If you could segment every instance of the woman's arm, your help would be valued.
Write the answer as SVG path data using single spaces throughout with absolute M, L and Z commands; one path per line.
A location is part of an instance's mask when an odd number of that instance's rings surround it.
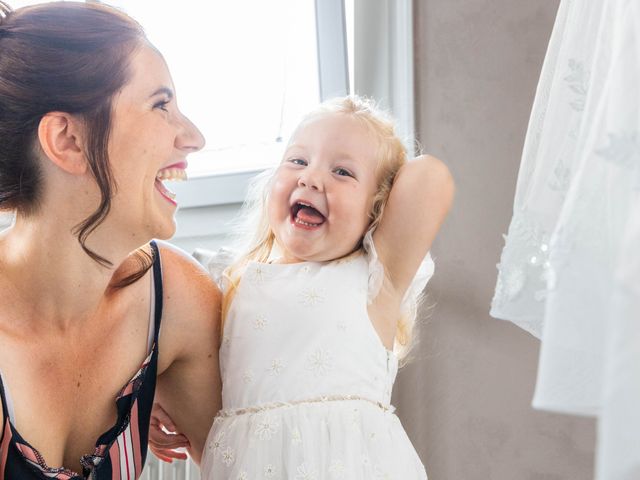
M 174 422 L 176 429 L 188 439 L 189 445 L 187 450 L 196 463 L 200 462 L 205 441 L 214 417 L 221 406 L 221 384 L 218 359 L 221 293 L 207 273 L 196 261 L 180 250 L 167 244 L 161 244 L 160 248 L 163 272 L 163 315 L 159 347 L 160 352 L 156 400 Z
M 420 264 L 431 247 L 432 243 L 444 220 L 452 204 L 454 193 L 454 184 L 451 174 L 444 163 L 432 156 L 420 156 L 404 165 L 397 174 L 381 221 L 373 236 L 375 246 L 395 295 L 401 298 L 411 283 Z

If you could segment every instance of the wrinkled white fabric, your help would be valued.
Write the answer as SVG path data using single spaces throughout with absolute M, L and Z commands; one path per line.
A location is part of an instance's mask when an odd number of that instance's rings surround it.
M 542 339 L 537 385 L 533 405 L 538 408 L 599 417 L 597 478 L 603 480 L 630 480 L 640 478 L 640 424 L 637 411 L 640 401 L 640 363 L 637 358 L 640 341 L 640 312 L 637 293 L 640 271 L 637 261 L 640 182 L 640 6 L 636 0 L 608 0 L 562 1 L 540 80 L 527 136 L 514 204 L 514 215 L 499 266 L 499 274 L 491 315 L 512 321 Z
M 599 425 L 600 446 L 598 465 L 601 479 L 640 479 L 640 407 L 640 255 L 638 251 L 640 243 L 640 202 L 637 198 L 629 214 L 629 221 L 624 235 L 614 278 L 611 310 L 608 318 L 611 324 L 608 330 L 604 354 L 605 358 L 602 399 L 602 408 Z

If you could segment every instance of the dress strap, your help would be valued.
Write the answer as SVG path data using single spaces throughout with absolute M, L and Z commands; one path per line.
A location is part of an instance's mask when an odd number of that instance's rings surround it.
M 150 246 L 152 251 L 153 261 L 152 271 L 153 277 L 153 293 L 154 332 L 153 340 L 156 345 L 158 340 L 162 316 L 163 298 L 163 292 L 162 271 L 161 260 L 158 246 L 155 241 L 151 241 Z
M 0 402 L 2 406 L 2 422 L 0 426 L 0 445 L 2 445 L 2 441 L 6 433 L 4 428 L 9 426 L 7 420 L 10 418 L 10 414 L 8 404 L 6 397 L 5 387 L 4 386 L 1 371 L 0 374 Z

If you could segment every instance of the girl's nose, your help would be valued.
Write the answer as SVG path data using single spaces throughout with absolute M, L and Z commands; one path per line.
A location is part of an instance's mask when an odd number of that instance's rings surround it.
M 323 187 L 322 174 L 315 169 L 311 167 L 307 167 L 302 171 L 298 180 L 298 184 L 300 187 L 304 187 L 319 191 L 323 191 Z
M 205 139 L 200 131 L 186 116 L 182 115 L 182 128 L 177 137 L 176 138 L 176 148 L 190 152 L 195 152 L 201 150 L 205 144 Z

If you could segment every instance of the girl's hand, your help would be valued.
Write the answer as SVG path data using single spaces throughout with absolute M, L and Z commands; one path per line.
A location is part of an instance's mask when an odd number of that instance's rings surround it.
M 175 424 L 160 404 L 154 403 L 151 415 L 148 442 L 150 450 L 161 460 L 168 463 L 172 463 L 174 459 L 185 460 L 188 458 L 187 453 L 175 450 L 179 448 L 188 448 L 190 444 L 187 438 L 183 435 L 177 432 Z

